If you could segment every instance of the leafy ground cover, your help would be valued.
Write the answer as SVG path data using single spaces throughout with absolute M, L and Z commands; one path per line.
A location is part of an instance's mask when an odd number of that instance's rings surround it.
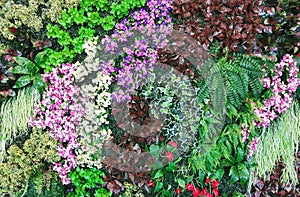
M 108 0 L 30 1 L 0 1 L 0 52 L 0 192 L 0 196 L 58 196 L 76 197 L 91 196 L 99 197 L 112 196 L 190 196 L 197 197 L 232 196 L 236 197 L 283 196 L 300 196 L 299 142 L 300 138 L 300 73 L 300 3 L 294 0 L 284 1 L 260 0 L 253 1 L 193 0 Z

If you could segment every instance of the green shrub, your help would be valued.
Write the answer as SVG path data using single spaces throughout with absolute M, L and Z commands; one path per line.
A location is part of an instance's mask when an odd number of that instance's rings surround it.
M 53 22 L 57 22 L 61 17 L 62 10 L 78 6 L 79 0 L 67 0 L 63 1 L 57 0 L 47 0 L 49 1 L 41 0 L 28 0 L 28 4 L 19 4 L 12 0 L 5 1 L 0 1 L 0 34 L 11 41 L 15 36 L 9 32 L 9 27 L 19 28 L 24 26 L 35 32 L 39 32 L 43 27 L 45 20 L 50 20 Z
M 95 189 L 95 197 L 108 197 L 112 195 L 113 194 L 109 191 L 103 188 L 99 187 L 100 184 L 101 186 L 104 182 L 103 178 L 104 174 L 101 170 L 95 169 L 97 168 L 83 169 L 78 167 L 76 170 L 69 173 L 69 176 L 72 182 L 75 186 L 75 192 L 71 192 L 66 196 L 71 197 L 77 197 L 84 196 L 88 197 L 91 196 L 90 191 L 91 193 L 91 189 Z
M 48 178 L 42 179 L 48 173 L 49 165 L 60 160 L 57 150 L 58 142 L 54 140 L 46 133 L 44 133 L 40 130 L 34 128 L 33 132 L 30 136 L 30 139 L 26 140 L 22 149 L 15 145 L 11 145 L 8 150 L 8 155 L 5 161 L 0 164 L 0 178 L 1 182 L 0 189 L 0 195 L 7 193 L 12 196 L 15 196 L 19 194 L 25 194 L 27 191 L 30 177 L 32 177 L 36 188 L 38 193 L 40 193 L 42 189 L 43 185 L 50 187 L 49 182 L 42 182 Z

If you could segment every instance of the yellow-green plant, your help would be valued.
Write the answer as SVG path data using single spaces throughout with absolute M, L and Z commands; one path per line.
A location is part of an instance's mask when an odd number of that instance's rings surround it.
M 138 189 L 136 185 L 131 184 L 127 182 L 124 182 L 125 192 L 119 195 L 122 197 L 142 197 L 146 196 L 141 192 L 142 191 Z
M 27 87 L 22 89 L 18 92 L 17 96 L 7 100 L 1 104 L 0 109 L 0 161 L 2 161 L 5 156 L 5 144 L 10 143 L 18 136 L 28 132 L 28 123 L 30 119 L 33 114 L 33 109 L 34 107 L 40 99 L 40 95 L 38 91 L 31 87 Z
M 40 31 L 43 27 L 44 20 L 50 20 L 53 22 L 58 22 L 61 17 L 62 10 L 78 6 L 79 0 L 67 0 L 63 1 L 57 0 L 47 0 L 49 1 L 41 0 L 28 0 L 28 4 L 19 4 L 12 0 L 0 0 L 0 34 L 11 41 L 15 36 L 10 32 L 8 28 L 11 27 L 18 28 L 24 25 L 32 31 L 36 31 L 36 32 Z
M 295 170 L 296 159 L 295 156 L 295 152 L 298 152 L 298 146 L 300 139 L 300 111 L 299 103 L 295 101 L 285 114 L 275 123 L 271 125 L 268 129 L 265 129 L 261 137 L 261 143 L 257 146 L 256 153 L 254 159 L 257 165 L 252 171 L 249 186 L 256 183 L 257 178 L 264 178 L 274 170 L 277 161 L 281 160 L 286 166 L 283 170 L 281 180 L 284 184 L 290 182 L 293 186 L 297 185 L 298 181 L 297 173 Z
M 8 150 L 8 155 L 4 162 L 0 163 L 0 178 L 1 182 L 0 187 L 0 196 L 7 193 L 11 196 L 17 196 L 17 194 L 25 194 L 27 191 L 29 178 L 32 177 L 34 181 L 35 187 L 38 193 L 41 192 L 42 187 L 50 184 L 42 181 L 48 179 L 45 174 L 36 172 L 47 172 L 50 166 L 46 164 L 51 164 L 59 161 L 60 158 L 57 152 L 58 142 L 51 137 L 48 133 L 43 133 L 41 129 L 37 129 L 33 128 L 33 133 L 31 134 L 29 139 L 25 141 L 22 149 L 16 145 L 11 145 Z M 41 176 L 36 176 L 37 173 L 41 175 Z M 40 177 L 44 177 L 44 180 Z M 31 176 L 34 174 L 35 176 Z

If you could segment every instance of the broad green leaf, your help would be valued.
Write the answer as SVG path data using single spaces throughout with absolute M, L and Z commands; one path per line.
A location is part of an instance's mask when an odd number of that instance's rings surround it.
M 153 179 L 156 179 L 161 177 L 165 174 L 164 173 L 162 169 L 159 169 L 156 173 Z
M 163 190 L 161 194 L 162 197 L 172 197 L 172 193 L 171 192 L 167 190 Z
M 185 180 L 184 180 L 180 178 L 179 177 L 178 182 L 179 186 L 183 188 L 185 188 L 186 183 Z
M 38 66 L 44 62 L 47 54 L 47 51 L 43 51 L 39 53 L 35 56 L 34 62 L 38 65 L 36 66 Z
M 156 158 L 157 159 L 158 159 L 160 151 L 160 149 L 158 145 L 151 144 L 153 145 L 150 146 L 150 154 Z
M 16 57 L 14 58 L 16 62 L 16 63 L 22 67 L 26 67 L 31 74 L 33 74 L 37 72 L 39 70 L 33 62 L 26 58 L 22 57 Z
M 166 168 L 167 171 L 172 171 L 176 170 L 176 164 L 174 162 L 170 162 L 168 166 Z
M 250 174 L 247 168 L 244 164 L 238 164 L 237 168 L 238 168 L 239 173 L 239 177 L 241 184 L 246 185 L 248 183 Z
M 156 185 L 154 192 L 157 192 L 163 188 L 163 183 L 161 182 L 157 182 Z
M 234 183 L 238 181 L 239 179 L 239 174 L 237 166 L 232 166 L 230 169 L 230 170 L 229 174 L 230 178 L 229 182 L 232 183 Z
M 25 86 L 31 83 L 32 79 L 33 79 L 32 76 L 28 75 L 24 75 L 26 76 L 22 76 L 18 79 L 13 87 L 14 88 L 20 88 Z
M 244 150 L 242 148 L 238 147 L 236 150 L 236 163 L 240 163 L 244 158 Z
M 16 74 L 30 74 L 30 72 L 27 67 L 23 66 L 16 66 L 9 72 Z

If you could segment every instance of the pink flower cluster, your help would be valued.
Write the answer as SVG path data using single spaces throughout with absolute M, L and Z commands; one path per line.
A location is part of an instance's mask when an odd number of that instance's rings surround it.
M 271 121 L 277 118 L 279 114 L 283 114 L 291 105 L 293 100 L 292 95 L 297 89 L 300 84 L 300 80 L 298 77 L 299 68 L 298 68 L 296 63 L 292 56 L 287 54 L 281 59 L 280 63 L 276 64 L 274 69 L 270 70 L 274 76 L 272 78 L 265 75 L 264 82 L 264 87 L 268 89 L 272 88 L 272 96 L 269 98 L 264 100 L 264 106 L 262 109 L 258 108 L 255 108 L 254 112 L 262 121 L 255 121 L 255 125 L 259 128 L 262 126 L 267 128 Z
M 35 106 L 35 115 L 30 122 L 30 125 L 45 129 L 49 131 L 51 137 L 58 140 L 60 143 L 58 149 L 59 155 L 64 159 L 63 163 L 55 163 L 53 169 L 58 172 L 63 184 L 67 184 L 72 183 L 68 177 L 68 172 L 77 167 L 77 159 L 74 153 L 74 149 L 81 147 L 78 141 L 78 134 L 75 129 L 76 126 L 79 122 L 84 113 L 83 109 L 75 97 L 80 94 L 77 86 L 73 86 L 74 78 L 72 74 L 75 68 L 72 64 L 68 63 L 67 64 L 63 64 L 58 68 L 56 68 L 50 73 L 43 74 L 43 79 L 49 84 L 43 96 L 41 103 L 37 106 Z
M 250 131 L 246 129 L 245 125 L 246 124 L 242 123 L 242 138 L 243 136 L 242 141 L 244 144 L 247 140 L 249 136 Z
M 254 153 L 256 149 L 256 147 L 260 142 L 260 140 L 258 139 L 253 138 L 250 143 L 249 145 L 248 156 L 246 157 L 251 158 L 252 158 Z

